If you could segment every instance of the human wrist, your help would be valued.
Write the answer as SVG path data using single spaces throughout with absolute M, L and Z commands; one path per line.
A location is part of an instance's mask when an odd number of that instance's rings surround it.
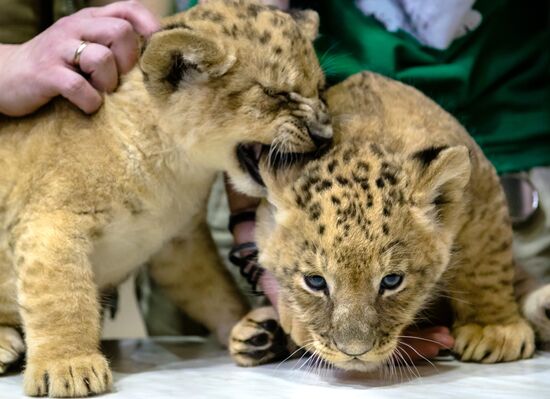
M 0 114 L 8 115 L 12 115 L 10 100 L 13 96 L 12 87 L 12 83 L 14 79 L 13 74 L 12 67 L 14 63 L 14 54 L 20 45 L 6 44 L 0 44 Z

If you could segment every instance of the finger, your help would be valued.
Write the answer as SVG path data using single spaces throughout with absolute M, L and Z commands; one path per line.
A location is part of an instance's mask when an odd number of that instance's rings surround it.
M 104 46 L 90 42 L 81 53 L 79 65 L 80 70 L 89 76 L 89 80 L 93 87 L 102 92 L 111 92 L 115 90 L 118 84 L 118 74 L 114 56 L 110 49 Z
M 86 79 L 76 72 L 67 68 L 61 68 L 50 75 L 50 82 L 51 88 L 74 104 L 83 111 L 88 114 L 96 111 L 102 105 L 102 97 L 91 85 Z
M 137 61 L 139 53 L 138 44 L 138 39 L 131 25 L 128 21 L 118 18 L 104 17 L 96 18 L 83 26 L 80 35 L 82 40 L 100 44 L 110 49 L 114 56 L 118 73 L 123 74 L 131 70 Z
M 160 24 L 156 17 L 144 6 L 137 1 L 133 0 L 128 1 L 122 1 L 113 3 L 104 7 L 96 8 L 91 8 L 83 10 L 85 12 L 94 17 L 110 17 L 121 18 L 128 21 L 136 32 L 143 36 L 149 37 L 154 32 L 160 29 Z
M 412 361 L 421 360 L 425 358 L 432 358 L 437 356 L 441 349 L 448 349 L 454 347 L 454 338 L 452 337 L 448 328 L 443 326 L 436 326 L 423 329 L 406 329 L 405 334 L 406 338 L 403 338 L 399 344 L 402 351 L 404 351 Z
M 278 301 L 278 296 L 280 287 L 277 281 L 273 275 L 269 271 L 265 270 L 260 277 L 259 282 L 259 286 L 275 309 L 277 309 Z

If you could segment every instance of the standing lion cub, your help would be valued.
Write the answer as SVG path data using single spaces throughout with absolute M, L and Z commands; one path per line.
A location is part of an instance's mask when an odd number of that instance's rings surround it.
M 151 275 L 183 310 L 215 332 L 222 343 L 226 341 L 231 327 L 247 311 L 244 303 L 218 259 L 205 222 L 205 204 L 216 171 L 227 170 L 236 186 L 243 190 L 256 186 L 258 156 L 272 146 L 271 154 L 281 160 L 293 154 L 313 151 L 333 135 L 324 103 L 318 98 L 324 79 L 311 44 L 317 32 L 318 18 L 314 12 L 304 11 L 291 16 L 250 1 L 212 1 L 166 20 L 162 30 L 153 35 L 144 48 L 139 67 L 124 78 L 117 92 L 106 96 L 104 106 L 94 115 L 88 118 L 67 102 L 59 99 L 34 115 L 20 119 L 0 118 L 0 373 L 25 350 L 19 330 L 24 332 L 27 356 L 24 384 L 25 394 L 36 396 L 84 396 L 107 391 L 113 382 L 106 358 L 99 352 L 100 314 L 98 291 L 119 284 L 138 266 L 151 259 Z

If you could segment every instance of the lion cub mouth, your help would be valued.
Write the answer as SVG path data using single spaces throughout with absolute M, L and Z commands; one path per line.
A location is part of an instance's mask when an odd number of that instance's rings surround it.
M 269 150 L 269 146 L 259 143 L 244 143 L 238 145 L 236 150 L 237 158 L 241 166 L 249 175 L 255 182 L 265 188 L 265 184 L 261 176 L 259 169 L 259 164 L 265 149 Z
M 301 165 L 309 161 L 320 157 L 327 152 L 330 146 L 330 141 L 323 145 L 318 146 L 314 151 L 301 153 L 297 152 L 282 152 L 270 145 L 254 142 L 250 143 L 242 143 L 237 146 L 236 151 L 237 158 L 241 166 L 258 185 L 265 187 L 260 171 L 260 162 L 265 158 L 266 165 L 269 170 L 275 172 L 289 168 L 297 165 Z

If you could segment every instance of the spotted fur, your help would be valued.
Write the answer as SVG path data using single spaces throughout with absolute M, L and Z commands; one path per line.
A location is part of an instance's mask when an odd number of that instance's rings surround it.
M 259 262 L 274 275 L 281 286 L 278 305 L 281 325 L 298 345 L 303 345 L 337 367 L 362 370 L 377 368 L 396 355 L 398 339 L 406 327 L 418 321 L 418 314 L 440 294 L 450 297 L 454 318 L 452 329 L 456 342 L 454 350 L 461 360 L 490 363 L 528 358 L 534 351 L 534 331 L 520 314 L 514 295 L 514 261 L 512 255 L 512 232 L 504 196 L 494 169 L 471 138 L 455 119 L 413 88 L 365 71 L 328 90 L 327 97 L 334 124 L 336 143 L 330 152 L 301 169 L 273 176 L 264 168 L 263 176 L 268 188 L 268 200 L 258 214 L 257 240 L 260 251 Z M 313 275 L 326 279 L 327 289 L 315 291 L 306 284 L 304 278 Z M 391 289 L 385 288 L 381 280 L 392 275 L 402 276 L 401 284 Z M 237 327 L 232 334 L 241 333 Z

